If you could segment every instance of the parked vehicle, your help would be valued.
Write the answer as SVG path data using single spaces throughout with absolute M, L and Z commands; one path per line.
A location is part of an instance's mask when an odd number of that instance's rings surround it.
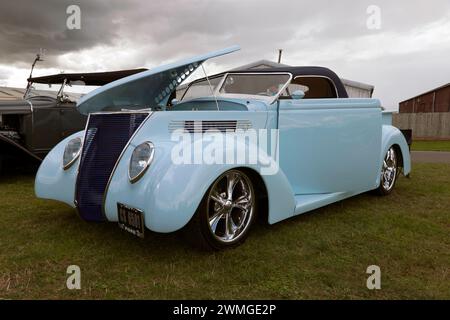
M 143 238 L 145 229 L 167 233 L 186 227 L 191 237 L 214 249 L 233 247 L 244 241 L 257 215 L 263 216 L 271 224 L 369 190 L 375 190 L 382 195 L 391 193 L 400 171 L 407 175 L 411 169 L 408 145 L 399 130 L 390 124 L 390 114 L 384 113 L 379 100 L 364 98 L 349 99 L 344 87 L 336 74 L 327 68 L 315 67 L 293 67 L 256 71 L 235 71 L 191 83 L 181 101 L 171 100 L 178 85 L 207 59 L 232 52 L 239 48 L 227 49 L 163 66 L 112 82 L 84 96 L 76 105 L 82 114 L 90 114 L 86 129 L 67 137 L 50 152 L 42 163 L 36 177 L 35 191 L 38 197 L 59 200 L 75 208 L 82 219 L 90 221 L 112 221 L 128 232 Z M 258 154 L 257 161 L 239 161 L 239 154 L 254 155 Z M 218 143 L 221 137 L 234 134 L 238 137 L 232 143 Z M 238 155 L 223 162 L 211 157 L 229 154 Z M 263 147 L 264 136 L 268 142 L 269 148 Z M 255 135 L 262 134 L 255 143 Z
M 79 113 L 76 107 L 76 101 L 81 94 L 64 93 L 65 88 L 72 85 L 95 86 L 101 86 L 115 80 L 146 70 L 145 68 L 136 70 L 126 70 L 111 72 L 89 73 L 64 73 L 40 77 L 29 78 L 26 92 L 23 99 L 17 100 L 0 100 L 0 165 L 5 158 L 14 156 L 29 157 L 39 161 L 60 141 L 85 127 L 87 116 Z M 36 84 L 44 84 L 50 86 L 55 85 L 59 87 L 59 91 L 41 90 L 36 90 Z

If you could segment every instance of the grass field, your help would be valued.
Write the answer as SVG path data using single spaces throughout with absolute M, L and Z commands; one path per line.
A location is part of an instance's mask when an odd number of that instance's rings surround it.
M 421 140 L 415 141 L 413 139 L 413 142 L 411 146 L 411 150 L 416 151 L 445 151 L 450 152 L 450 140 L 436 141 L 419 141 Z
M 143 241 L 125 233 L 112 223 L 95 224 L 81 221 L 72 209 L 63 204 L 36 199 L 33 194 L 33 175 L 0 179 L 0 298 L 70 298 L 140 298 L 161 299 L 174 298 L 253 299 L 339 299 L 343 298 L 396 299 L 405 298 L 450 299 L 450 166 L 438 164 L 415 164 L 411 179 L 401 178 L 392 195 L 385 197 L 364 194 L 271 226 L 259 224 L 254 227 L 247 242 L 237 249 L 216 253 L 199 252 L 187 245 L 179 234 L 164 235 L 148 233 Z M 81 290 L 67 290 L 66 285 L 66 267 L 74 263 L 81 268 Z M 373 264 L 381 266 L 381 290 L 367 290 L 366 285 L 366 267 Z

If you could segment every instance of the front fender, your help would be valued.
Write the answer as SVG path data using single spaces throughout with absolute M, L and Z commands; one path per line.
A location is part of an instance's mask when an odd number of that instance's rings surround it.
M 63 169 L 62 164 L 64 150 L 69 140 L 70 140 L 76 137 L 84 138 L 84 130 L 71 135 L 60 142 L 49 152 L 42 162 L 38 170 L 35 180 L 35 193 L 38 198 L 51 199 L 61 201 L 75 208 L 74 202 L 75 186 L 79 159 L 76 160 L 71 167 L 66 170 Z
M 382 148 L 380 158 L 380 171 L 384 157 L 388 150 L 391 146 L 396 145 L 400 148 L 401 154 L 403 161 L 403 173 L 405 176 L 410 174 L 411 170 L 411 161 L 409 149 L 407 142 L 404 137 L 404 136 L 399 129 L 393 126 L 389 125 L 382 125 Z M 379 179 L 380 175 L 378 175 L 378 186 L 379 184 Z
M 145 217 L 145 224 L 148 229 L 158 232 L 173 232 L 186 225 L 195 213 L 203 197 L 214 180 L 224 172 L 231 169 L 244 167 L 260 172 L 261 167 L 257 164 L 238 165 L 234 164 L 175 164 L 171 158 L 171 152 L 175 142 L 154 142 L 155 148 L 154 161 L 143 177 L 138 182 L 131 184 L 128 177 L 128 165 L 134 146 L 145 141 L 138 141 L 128 147 L 118 165 L 109 185 L 105 202 L 105 213 L 108 221 L 117 221 L 117 203 L 119 202 L 143 210 Z M 293 192 L 288 181 L 280 168 L 276 173 L 268 175 L 261 175 L 262 179 L 268 192 L 269 204 L 269 223 L 274 223 L 292 216 L 294 214 L 295 204 Z M 237 149 L 246 147 L 237 145 Z

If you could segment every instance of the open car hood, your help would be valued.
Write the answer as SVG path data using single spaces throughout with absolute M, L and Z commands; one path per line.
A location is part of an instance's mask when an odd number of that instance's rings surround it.
M 211 58 L 227 54 L 239 50 L 239 46 L 234 46 L 225 49 L 194 57 L 141 72 L 118 80 L 105 85 L 91 92 L 84 96 L 78 101 L 77 106 L 78 110 L 84 114 L 101 111 L 119 111 L 123 109 L 130 109 L 135 110 L 149 108 L 166 105 L 170 96 L 183 81 L 205 61 Z

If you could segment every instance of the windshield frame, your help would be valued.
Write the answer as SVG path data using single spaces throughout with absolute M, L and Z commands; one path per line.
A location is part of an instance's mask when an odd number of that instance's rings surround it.
M 60 102 L 67 102 L 76 103 L 82 96 L 95 89 L 100 86 L 93 86 L 79 83 L 76 81 L 69 82 L 66 78 L 63 82 L 59 83 L 55 83 L 49 84 L 40 82 L 36 82 L 30 81 L 25 91 L 23 96 L 25 100 L 30 99 L 37 97 L 48 97 L 56 100 Z M 86 91 L 74 91 L 70 90 L 73 86 L 77 86 L 85 88 L 90 88 Z
M 289 72 L 227 72 L 220 76 L 217 76 L 222 78 L 214 90 L 214 93 L 208 96 L 204 96 L 183 100 L 186 94 L 192 85 L 207 80 L 206 78 L 199 79 L 191 82 L 185 91 L 183 95 L 180 100 L 180 102 L 188 101 L 193 100 L 204 97 L 209 97 L 216 96 L 214 97 L 237 98 L 248 98 L 266 101 L 268 104 L 272 104 L 278 99 L 281 94 L 291 82 L 293 78 L 293 74 Z M 225 80 L 229 75 L 256 75 L 260 76 L 269 75 L 288 75 L 289 79 L 284 84 L 277 93 L 276 95 L 272 96 L 268 96 L 245 94 L 219 93 L 224 84 Z M 209 79 L 216 77 L 209 77 Z
M 30 81 L 28 84 L 23 96 L 24 100 L 31 99 L 37 97 L 48 97 L 54 99 L 58 101 L 64 101 L 64 90 L 67 84 L 65 79 L 64 82 L 56 85 L 58 85 L 58 90 L 50 90 L 42 88 L 35 88 L 35 84 L 46 86 L 50 89 L 54 84 L 45 84 L 40 82 L 36 82 Z M 75 102 L 69 99 L 66 101 Z

